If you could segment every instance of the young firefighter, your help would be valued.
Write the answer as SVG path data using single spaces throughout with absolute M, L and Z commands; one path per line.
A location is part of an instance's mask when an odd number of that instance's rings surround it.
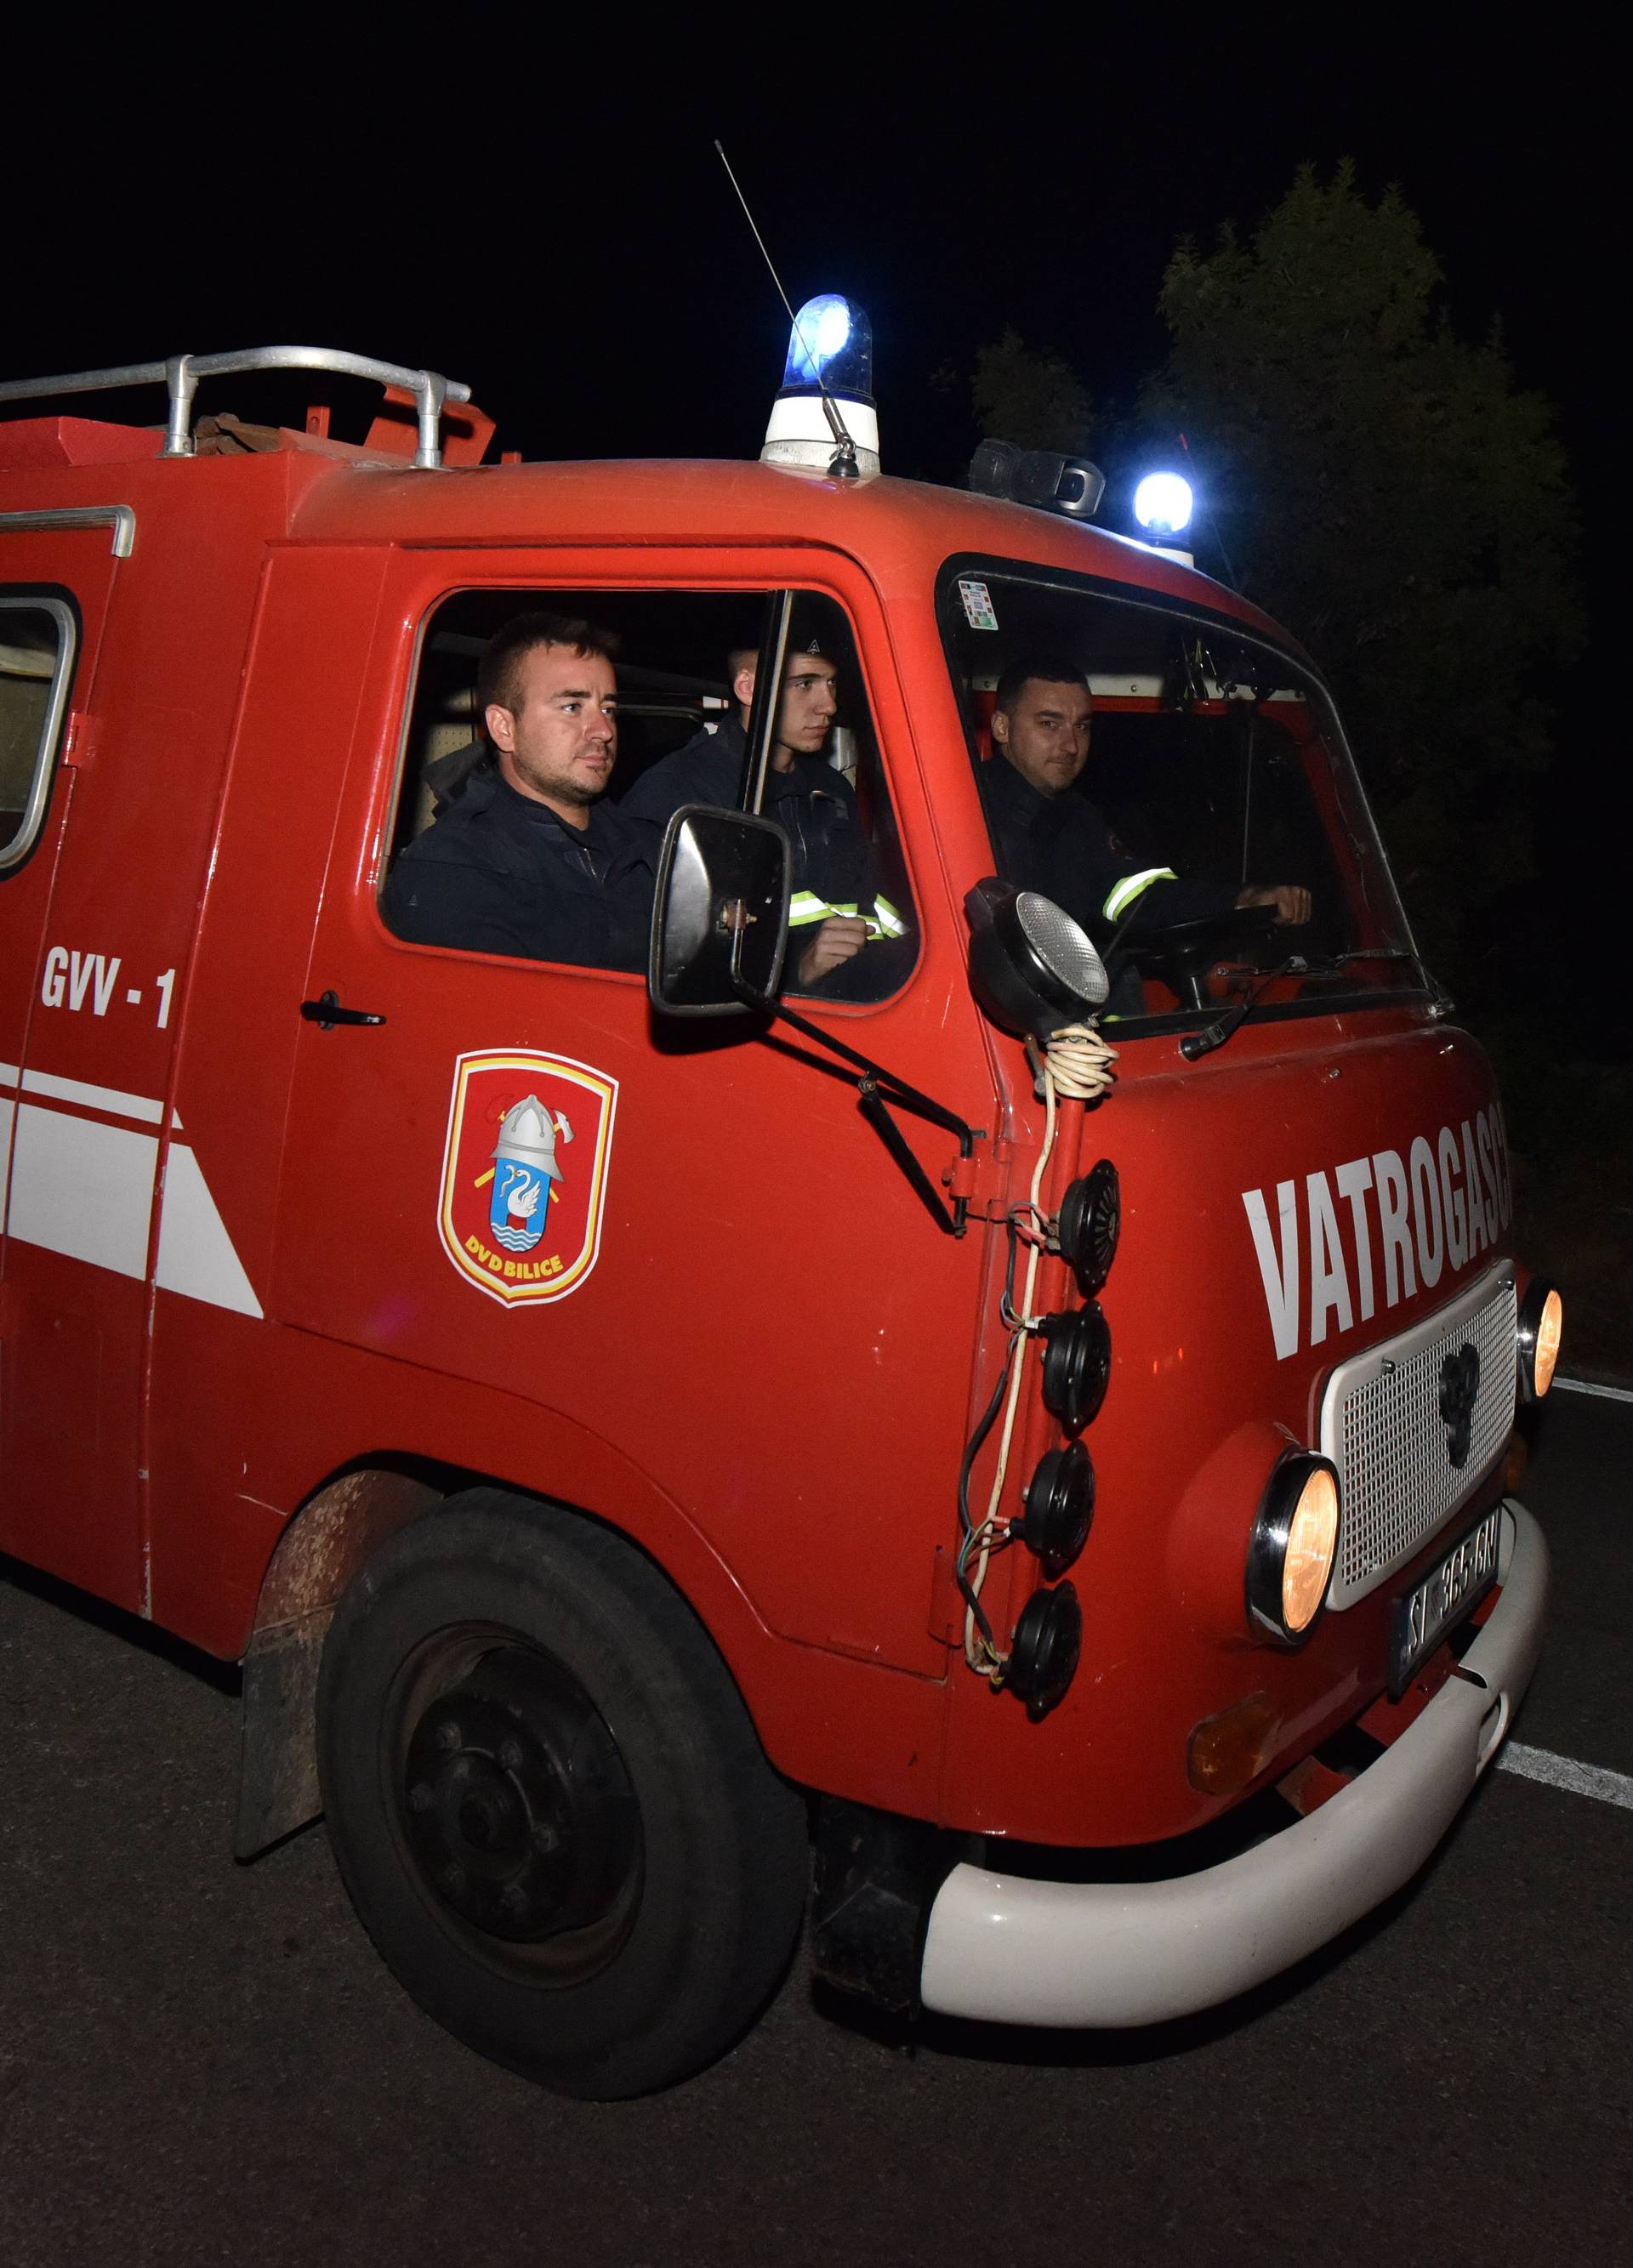
M 1090 934 L 1101 936 L 1134 912 L 1130 925 L 1142 933 L 1257 906 L 1275 907 L 1278 925 L 1308 922 L 1312 906 L 1308 889 L 1287 885 L 1242 887 L 1205 880 L 1182 880 L 1171 867 L 1137 867 L 1090 802 L 1071 792 L 1084 767 L 1090 750 L 1093 703 L 1086 674 L 1064 658 L 1038 654 L 1020 657 L 1005 670 L 996 688 L 993 721 L 994 760 L 983 768 L 982 792 L 1004 873 L 1010 881 L 1050 898 Z M 1117 1012 L 1139 1013 L 1141 993 L 1132 971 L 1124 971 L 1116 987 Z
M 765 780 L 762 814 L 784 826 L 793 848 L 791 926 L 807 932 L 793 980 L 801 990 L 814 989 L 874 998 L 887 988 L 881 941 L 901 939 L 905 926 L 893 908 L 877 895 L 876 858 L 849 781 L 824 760 L 822 751 L 838 712 L 838 666 L 814 637 L 787 656 Z M 758 660 L 754 649 L 731 652 L 727 660 L 737 712 L 661 760 L 635 783 L 620 806 L 630 816 L 662 824 L 682 806 L 698 803 L 734 808 L 738 800 L 747 757 L 747 731 Z M 867 969 L 835 976 L 868 947 Z M 890 953 L 893 970 L 900 954 Z

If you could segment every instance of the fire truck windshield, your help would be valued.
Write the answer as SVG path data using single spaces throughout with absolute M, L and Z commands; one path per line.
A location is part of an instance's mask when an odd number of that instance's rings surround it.
M 1252 999 L 1253 1016 L 1306 1013 L 1427 987 L 1356 774 L 1329 699 L 1317 681 L 1280 650 L 1219 621 L 998 563 L 958 561 L 944 573 L 938 607 L 944 642 L 966 723 L 1000 874 L 1054 899 L 1113 956 L 1112 1012 L 1126 1024 L 1191 1021 Z

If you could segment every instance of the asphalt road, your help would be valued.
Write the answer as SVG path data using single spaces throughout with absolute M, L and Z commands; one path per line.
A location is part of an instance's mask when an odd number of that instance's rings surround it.
M 801 1965 L 757 2030 L 722 2065 L 668 2096 L 608 2108 L 559 2102 L 479 2061 L 439 2031 L 396 1990 L 353 1920 L 318 1830 L 244 1870 L 229 1857 L 236 1734 L 234 1679 L 0 1562 L 0 1747 L 8 1829 L 0 1852 L 0 2263 L 324 2262 L 678 2267 L 713 2263 L 980 2264 L 1319 2262 L 1322 2267 L 1633 2262 L 1633 1995 L 1628 1981 L 1633 1809 L 1493 1771 L 1424 1877 L 1347 1939 L 1248 2004 L 1155 2034 L 1067 2036 L 930 2029 L 911 2052 L 818 2008 Z M 1633 1405 L 1556 1395 L 1523 1492 L 1551 1534 L 1558 1581 L 1551 1638 L 1516 1735 L 1528 1749 L 1633 1775 L 1627 1459 L 1633 1456 Z

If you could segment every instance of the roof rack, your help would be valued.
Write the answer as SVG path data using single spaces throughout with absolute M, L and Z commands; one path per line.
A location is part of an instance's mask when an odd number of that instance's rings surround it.
M 31 401 L 99 390 L 163 383 L 167 388 L 169 405 L 164 457 L 181 457 L 194 453 L 191 423 L 193 397 L 198 381 L 205 378 L 266 371 L 306 371 L 340 373 L 413 392 L 418 412 L 418 444 L 414 461 L 421 468 L 440 465 L 440 425 L 444 401 L 464 403 L 470 398 L 469 387 L 426 369 L 415 370 L 338 350 L 290 346 L 274 346 L 209 356 L 178 355 L 164 361 L 82 372 L 41 379 L 0 381 L 0 403 Z

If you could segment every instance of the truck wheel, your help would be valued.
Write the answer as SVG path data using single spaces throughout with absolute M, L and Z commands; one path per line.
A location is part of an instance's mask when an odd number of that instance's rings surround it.
M 484 1488 L 465 1492 L 393 1535 L 358 1572 L 338 1605 L 324 1649 L 318 1700 L 319 1765 L 329 1834 L 345 1886 L 379 1952 L 420 2007 L 477 2051 L 562 2092 L 599 2100 L 633 2095 L 680 2080 L 724 2051 L 762 2007 L 786 1965 L 803 1911 L 809 1868 L 803 1801 L 767 1764 L 735 1683 L 691 1609 L 648 1561 L 615 1535 L 558 1509 Z

